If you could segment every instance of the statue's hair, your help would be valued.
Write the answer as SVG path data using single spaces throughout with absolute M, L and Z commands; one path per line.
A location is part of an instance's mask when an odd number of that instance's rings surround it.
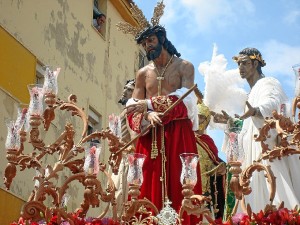
M 258 74 L 263 74 L 262 71 L 261 67 L 264 67 L 266 64 L 262 57 L 262 55 L 260 51 L 258 49 L 254 48 L 246 47 L 248 48 L 245 48 L 239 52 L 239 54 L 244 55 L 248 55 L 251 59 L 252 61 L 257 60 L 259 64 L 258 63 L 257 70 L 260 73 Z
M 130 79 L 132 80 L 127 80 L 125 86 L 132 85 L 134 88 L 135 84 L 135 79 Z
M 155 25 L 157 26 L 151 26 L 146 29 L 142 32 L 136 36 L 136 38 L 137 44 L 141 44 L 143 40 L 147 38 L 151 35 L 154 34 L 158 37 L 159 41 L 163 46 L 171 55 L 175 55 L 178 57 L 182 56 L 181 55 L 176 49 L 172 43 L 168 40 L 166 36 L 166 32 L 165 28 L 159 25 Z
M 248 55 L 252 62 L 252 64 L 255 60 L 258 61 L 257 72 L 263 76 L 264 76 L 262 72 L 261 67 L 264 67 L 266 64 L 262 57 L 262 55 L 259 50 L 258 50 L 255 48 L 249 48 L 249 47 L 244 49 L 239 52 L 239 55 Z M 238 62 L 238 58 L 241 56 L 234 56 L 233 59 L 234 60 L 237 62 Z
M 166 33 L 164 34 L 160 32 L 159 32 L 156 34 L 160 42 L 167 51 L 172 55 L 177 55 L 175 56 L 180 57 L 181 55 L 177 50 L 173 44 L 167 39 L 166 34 Z

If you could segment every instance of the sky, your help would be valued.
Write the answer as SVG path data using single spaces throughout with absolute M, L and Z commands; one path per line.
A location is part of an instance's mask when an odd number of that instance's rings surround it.
M 167 37 L 181 54 L 181 58 L 190 61 L 195 66 L 195 82 L 200 90 L 204 93 L 206 86 L 204 76 L 199 70 L 199 66 L 205 62 L 210 62 L 214 51 L 216 55 L 221 55 L 226 61 L 226 70 L 233 70 L 237 71 L 237 64 L 232 60 L 232 56 L 237 55 L 240 50 L 247 47 L 255 47 L 260 51 L 267 65 L 261 69 L 266 76 L 273 76 L 279 80 L 290 100 L 294 99 L 295 89 L 295 75 L 292 66 L 300 63 L 300 0 L 164 0 L 165 7 L 163 15 L 159 23 L 167 29 Z M 149 21 L 153 14 L 153 10 L 157 3 L 157 0 L 134 0 Z M 218 148 L 221 149 L 224 134 L 222 130 L 209 128 L 208 133 L 214 140 Z M 241 81 L 240 84 L 247 93 L 250 89 L 245 81 Z M 221 152 L 219 154 L 222 159 L 226 160 L 225 154 Z

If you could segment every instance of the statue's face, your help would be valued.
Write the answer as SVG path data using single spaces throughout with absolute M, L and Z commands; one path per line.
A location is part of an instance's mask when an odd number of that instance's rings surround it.
M 256 71 L 256 67 L 252 60 L 251 60 L 249 56 L 245 55 L 239 55 L 236 59 L 236 61 L 238 65 L 241 78 L 246 79 L 251 77 Z
M 119 99 L 119 103 L 122 103 L 120 104 L 125 105 L 128 100 L 129 99 L 131 98 L 133 93 L 134 87 L 131 83 L 128 83 L 128 84 L 124 86 L 123 92 L 121 98 Z
M 154 34 L 151 35 L 143 40 L 142 43 L 141 43 L 146 52 L 147 59 L 150 61 L 155 59 L 160 56 L 162 50 L 162 46 L 159 41 L 156 35 Z

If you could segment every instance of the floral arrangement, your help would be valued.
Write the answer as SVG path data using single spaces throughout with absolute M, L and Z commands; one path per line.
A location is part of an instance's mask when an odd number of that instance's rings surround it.
M 262 210 L 258 213 L 253 213 L 251 211 L 247 213 L 249 214 L 242 213 L 238 213 L 228 219 L 228 221 L 224 222 L 220 221 L 222 220 L 217 220 L 214 222 L 218 225 L 299 225 L 300 223 L 300 211 L 297 206 L 294 210 L 290 210 L 286 208 L 281 207 L 277 210 L 271 210 L 273 209 L 262 211 Z M 251 215 L 252 214 L 252 216 L 248 216 Z
M 300 210 L 297 206 L 294 210 L 290 210 L 282 206 L 278 208 L 280 209 L 275 209 L 267 206 L 263 212 L 262 210 L 258 213 L 252 213 L 251 209 L 252 208 L 248 207 L 248 214 L 242 213 L 238 213 L 229 218 L 226 222 L 223 222 L 221 218 L 214 221 L 214 223 L 209 224 L 222 225 L 300 225 Z M 89 217 L 87 218 L 83 218 L 79 217 L 79 213 L 72 214 L 73 222 L 74 225 L 121 225 L 121 223 L 110 218 L 103 218 L 101 219 Z M 72 225 L 68 221 L 64 221 L 56 215 L 53 215 L 49 221 L 47 222 L 43 220 L 36 222 L 33 221 L 29 222 L 20 217 L 19 221 L 11 223 L 10 225 Z
M 73 220 L 74 225 L 119 225 L 122 224 L 110 218 L 97 219 L 93 218 L 81 218 L 75 215 L 73 215 L 74 222 Z M 14 222 L 9 225 L 70 225 L 72 224 L 67 221 L 62 221 L 62 220 L 59 222 L 58 223 L 59 219 L 57 215 L 54 215 L 47 223 L 45 220 L 37 221 L 39 222 L 31 221 L 32 222 L 25 221 L 21 216 L 18 222 Z
M 70 213 L 71 218 L 72 222 L 67 221 L 63 219 L 58 215 L 54 214 L 47 220 L 48 219 L 43 219 L 39 221 L 28 221 L 26 220 L 22 217 L 19 218 L 18 222 L 13 222 L 9 225 L 120 225 L 121 223 L 112 219 L 113 218 L 102 218 L 102 219 L 90 217 L 83 218 L 79 216 L 82 212 L 83 211 L 79 210 L 75 213 Z
M 297 207 L 292 210 L 285 208 L 280 208 L 277 210 L 265 210 L 265 212 L 261 210 L 259 213 L 248 212 L 253 215 L 251 217 L 247 214 L 243 213 L 238 213 L 231 217 L 224 223 L 221 218 L 215 221 L 216 225 L 300 225 L 300 211 Z M 98 218 L 81 218 L 76 214 L 72 214 L 74 225 L 120 225 L 121 223 L 110 218 L 96 219 Z M 57 215 L 54 215 L 47 223 L 44 219 L 38 222 L 27 222 L 21 217 L 18 222 L 14 222 L 9 225 L 72 225 L 68 221 L 64 221 L 58 222 L 60 220 Z

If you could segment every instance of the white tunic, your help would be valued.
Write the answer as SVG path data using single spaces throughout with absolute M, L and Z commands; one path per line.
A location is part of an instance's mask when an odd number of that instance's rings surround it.
M 300 195 L 300 177 L 294 174 L 300 172 L 300 163 L 299 156 L 295 155 L 293 156 L 285 157 L 280 160 L 276 159 L 272 163 L 265 159 L 262 163 L 266 165 L 270 165 L 276 179 L 276 195 L 273 204 L 277 206 L 283 201 L 285 206 L 290 209 L 294 208 L 296 204 L 299 205 Z M 270 77 L 259 79 L 251 90 L 248 99 L 249 103 L 254 107 L 258 107 L 264 118 L 272 116 L 272 111 L 276 109 L 279 113 L 281 103 L 287 103 L 288 100 L 278 80 Z M 245 158 L 243 164 L 243 169 L 252 164 L 253 160 L 257 160 L 261 155 L 262 150 L 260 142 L 255 142 L 254 137 L 255 134 L 259 134 L 259 129 L 264 125 L 264 119 L 256 117 L 250 117 L 244 121 L 243 128 L 244 133 L 243 140 L 243 148 L 245 152 Z M 252 193 L 246 197 L 246 204 L 250 203 L 253 212 L 257 212 L 262 209 L 268 204 L 270 203 L 269 198 L 269 193 L 266 180 L 263 172 L 254 172 L 251 181 Z M 271 136 L 267 141 L 270 150 L 276 143 L 276 132 L 273 128 L 270 132 Z

